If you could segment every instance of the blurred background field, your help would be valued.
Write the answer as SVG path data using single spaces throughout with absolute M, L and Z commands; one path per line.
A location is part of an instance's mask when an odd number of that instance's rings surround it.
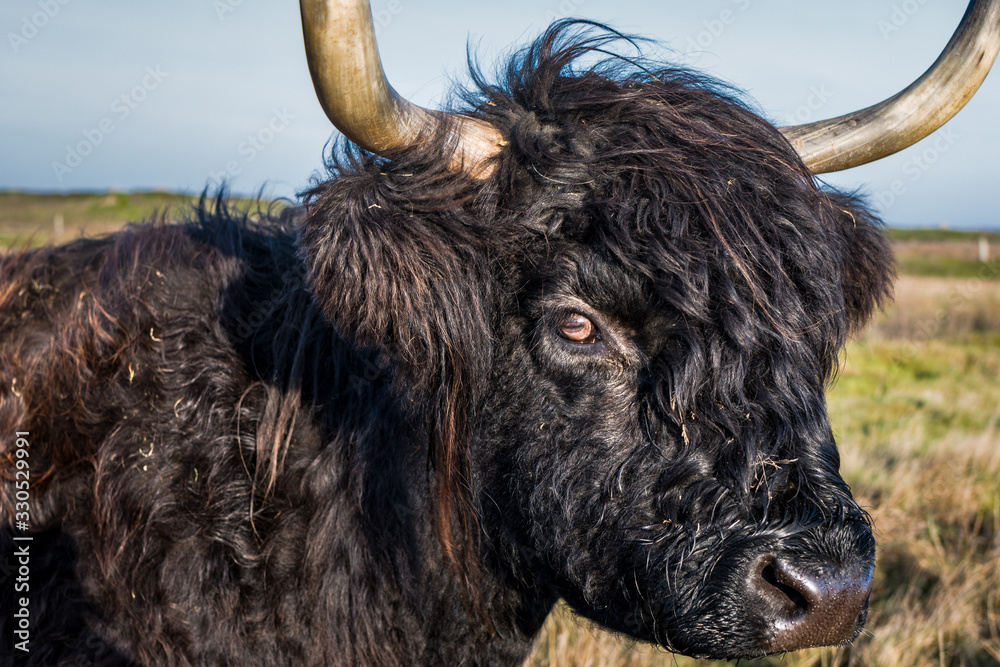
M 198 200 L 197 196 L 160 191 L 142 192 L 75 193 L 63 194 L 13 191 L 0 191 L 0 248 L 31 246 L 55 242 L 64 242 L 83 235 L 94 236 L 114 231 L 127 223 L 159 217 L 170 219 L 188 211 Z M 235 203 L 256 207 L 256 200 L 233 198 Z
M 829 392 L 829 411 L 841 448 L 843 474 L 875 521 L 879 546 L 875 587 L 867 630 L 849 647 L 798 652 L 746 664 L 792 667 L 1000 666 L 1000 233 L 977 233 L 940 230 L 888 230 L 900 265 L 895 302 L 844 352 L 840 376 Z M 197 198 L 161 192 L 54 195 L 0 192 L 0 248 L 40 244 L 109 232 L 130 221 L 182 213 Z M 713 663 L 678 657 L 623 639 L 579 621 L 563 606 L 547 622 L 527 666 L 595 665 L 707 667 Z

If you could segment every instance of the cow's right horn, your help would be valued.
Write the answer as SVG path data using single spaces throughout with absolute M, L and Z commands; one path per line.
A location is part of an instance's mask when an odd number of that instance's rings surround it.
M 412 146 L 432 136 L 443 123 L 449 122 L 456 133 L 454 154 L 451 158 L 451 167 L 463 170 L 478 178 L 487 177 L 491 171 L 487 161 L 499 151 L 503 143 L 499 131 L 490 124 L 469 117 L 430 110 L 409 102 L 397 93 L 387 81 L 379 57 L 370 7 L 368 0 L 299 0 L 307 57 L 311 75 L 321 105 L 336 128 L 364 149 L 382 155 Z
M 915 143 L 939 128 L 960 110 L 977 90 L 989 71 L 1000 49 L 1000 0 L 972 0 L 959 27 L 935 63 L 918 79 L 904 90 L 876 105 L 838 117 L 802 125 L 784 127 L 780 130 L 799 154 L 806 165 L 815 173 L 833 172 L 864 164 L 895 153 Z

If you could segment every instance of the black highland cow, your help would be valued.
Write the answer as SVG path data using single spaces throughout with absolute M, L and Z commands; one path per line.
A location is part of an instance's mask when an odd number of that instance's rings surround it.
M 616 631 L 686 654 L 733 658 L 850 641 L 865 621 L 875 553 L 870 522 L 843 482 L 823 398 L 843 344 L 889 295 L 893 261 L 876 219 L 855 198 L 817 187 L 818 161 L 791 127 L 784 134 L 736 101 L 729 90 L 692 72 L 609 59 L 585 68 L 577 63 L 613 48 L 621 36 L 586 22 L 558 22 L 490 83 L 479 74 L 457 117 L 406 105 L 376 73 L 371 86 L 388 96 L 396 134 L 350 113 L 336 96 L 368 75 L 364 62 L 338 82 L 326 57 L 351 60 L 330 30 L 367 5 L 303 3 L 306 40 L 323 105 L 351 139 L 331 158 L 330 178 L 305 193 L 303 210 L 253 221 L 207 201 L 188 224 L 135 226 L 113 236 L 0 256 L 0 438 L 4 482 L 0 495 L 3 554 L 30 549 L 30 591 L 3 584 L 0 650 L 5 665 L 516 665 L 523 661 L 554 602 L 563 597 L 578 613 Z M 11 613 L 27 597 L 30 630 Z M 996 27 L 996 2 L 970 9 L 986 13 Z

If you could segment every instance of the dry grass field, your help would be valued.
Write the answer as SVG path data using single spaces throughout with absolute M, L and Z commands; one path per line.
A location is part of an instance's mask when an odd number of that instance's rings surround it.
M 789 667 L 1000 666 L 1000 234 L 985 235 L 992 254 L 985 263 L 979 260 L 980 235 L 891 230 L 901 269 L 894 304 L 845 352 L 840 375 L 829 394 L 829 413 L 842 450 L 844 476 L 874 518 L 879 546 L 875 587 L 868 629 L 849 647 L 799 652 L 746 664 Z M 157 210 L 186 208 L 193 198 L 159 193 L 58 196 L 0 192 L 0 246 L 46 243 L 53 238 L 55 214 L 63 215 L 63 240 L 110 230 Z M 563 606 L 548 620 L 527 666 L 705 666 L 713 663 L 672 656 L 582 624 Z

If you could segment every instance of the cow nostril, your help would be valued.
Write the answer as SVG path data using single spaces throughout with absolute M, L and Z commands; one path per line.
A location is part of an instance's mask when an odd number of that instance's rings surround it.
M 775 598 L 777 603 L 783 602 L 779 596 L 785 596 L 788 601 L 781 605 L 790 615 L 794 615 L 796 611 L 806 612 L 810 606 L 808 600 L 778 568 L 775 562 L 764 561 L 759 577 L 774 590 L 770 591 L 770 595 Z
M 851 640 L 858 632 L 864 619 L 872 581 L 871 569 L 842 568 L 829 563 L 814 565 L 807 570 L 779 557 L 768 555 L 760 558 L 751 566 L 748 582 L 748 592 L 764 623 L 771 628 L 764 647 L 770 652 L 786 651 L 816 646 L 839 644 Z

